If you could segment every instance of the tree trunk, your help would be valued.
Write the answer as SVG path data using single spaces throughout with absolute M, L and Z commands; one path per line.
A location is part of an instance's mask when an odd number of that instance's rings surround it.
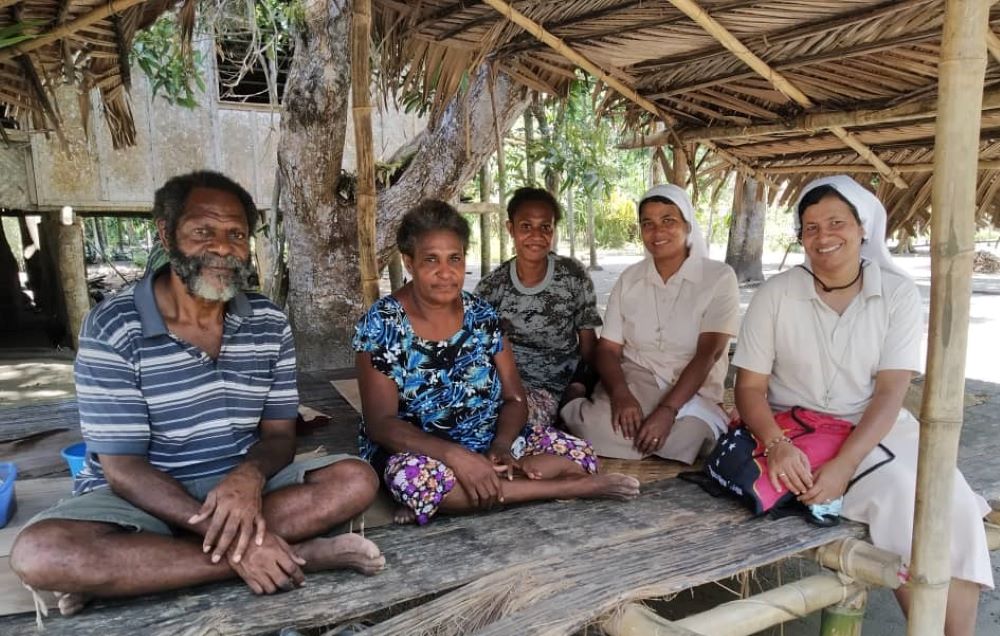
M 390 289 L 394 292 L 404 285 L 403 267 L 400 252 L 394 247 L 389 256 L 387 265 L 390 282 Z
M 105 225 L 105 217 L 95 217 L 93 220 L 98 251 L 98 257 L 103 259 L 108 253 L 110 249 L 107 238 L 107 231 Z
M 596 232 L 595 223 L 595 211 L 592 196 L 587 195 L 587 230 L 589 247 L 590 271 L 601 271 L 603 268 L 598 264 L 597 257 Z
M 480 278 L 485 277 L 491 270 L 491 239 L 490 232 L 491 218 L 492 214 L 484 211 L 479 217 L 481 250 L 480 251 Z M 489 167 L 486 163 L 481 167 L 479 176 L 480 182 L 480 198 L 483 203 L 489 203 L 490 195 L 492 188 Z
M 525 140 L 525 185 L 531 187 L 536 187 L 537 183 L 535 166 L 534 145 L 534 130 L 532 114 L 530 108 L 523 113 L 523 120 Z
M 687 154 L 684 148 L 678 144 L 672 145 L 672 169 L 670 177 L 671 183 L 681 188 L 685 188 L 688 180 L 689 171 L 688 166 Z
M 546 149 L 553 148 L 553 131 L 546 116 L 544 104 L 536 98 L 531 105 L 531 112 L 538 125 L 541 146 Z M 546 190 L 558 201 L 561 182 L 561 171 L 555 168 L 549 161 L 545 161 L 543 176 Z M 560 234 L 558 225 L 553 228 L 552 249 L 556 254 L 559 250 Z M 546 156 L 551 156 L 550 152 L 546 152 Z
M 576 258 L 576 216 L 574 202 L 573 188 L 569 187 L 567 194 L 567 218 L 570 247 L 570 258 Z
M 282 184 L 279 209 L 284 216 L 288 247 L 289 287 L 288 308 L 295 335 L 299 368 L 312 369 L 353 365 L 353 352 L 350 345 L 354 325 L 364 311 L 359 270 L 356 211 L 351 195 L 351 184 L 340 177 L 348 113 L 347 101 L 350 83 L 349 14 L 345 2 L 304 2 L 305 26 L 299 34 L 286 85 L 278 153 L 278 167 Z M 377 215 L 377 245 L 381 261 L 388 258 L 401 215 L 424 198 L 453 199 L 496 147 L 495 125 L 504 132 L 525 107 L 524 91 L 502 73 L 492 82 L 495 112 L 491 103 L 489 69 L 484 65 L 476 72 L 466 94 L 452 100 L 439 117 L 434 130 L 422 138 L 419 149 L 400 179 L 379 196 Z
M 727 248 L 726 262 L 734 269 L 739 283 L 756 282 L 763 281 L 762 264 L 763 241 L 766 206 L 764 202 L 764 189 L 755 179 L 748 177 L 738 177 L 736 181 L 736 189 L 733 200 L 733 211 Z
M 894 251 L 895 254 L 900 255 L 908 255 L 913 253 L 913 238 L 905 228 L 901 228 L 898 232 L 898 244 Z
M 507 199 L 507 187 L 505 157 L 505 153 L 503 137 L 501 136 L 497 153 L 498 170 L 497 175 L 497 181 L 499 200 L 502 207 L 506 205 Z M 498 219 L 499 251 L 499 262 L 504 262 L 508 253 L 508 242 L 509 234 L 505 226 L 502 213 Z
M 57 247 L 56 257 L 60 283 L 62 289 L 67 321 L 66 327 L 74 350 L 79 350 L 79 335 L 83 320 L 90 309 L 90 301 L 86 279 L 83 245 L 82 221 L 77 217 L 72 224 L 67 225 L 51 219 L 55 230 Z

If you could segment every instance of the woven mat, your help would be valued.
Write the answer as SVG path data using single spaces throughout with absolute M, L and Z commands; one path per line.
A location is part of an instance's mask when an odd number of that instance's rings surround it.
M 658 481 L 664 479 L 676 477 L 681 472 L 701 470 L 702 466 L 700 461 L 690 466 L 681 463 L 653 457 L 640 460 L 627 460 L 601 457 L 600 462 L 600 473 L 619 473 L 634 477 L 642 484 Z

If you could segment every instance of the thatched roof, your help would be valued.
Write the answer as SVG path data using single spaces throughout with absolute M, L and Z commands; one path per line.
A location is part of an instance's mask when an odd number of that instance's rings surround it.
M 532 89 L 561 95 L 583 56 L 618 90 L 606 90 L 596 110 L 624 111 L 637 145 L 699 142 L 729 159 L 715 163 L 712 170 L 730 170 L 736 164 L 768 180 L 790 180 L 789 197 L 804 182 L 818 174 L 846 171 L 881 173 L 879 193 L 894 212 L 895 226 L 925 220 L 930 193 L 929 172 L 933 154 L 937 67 L 944 12 L 942 0 L 705 0 L 672 2 L 665 0 L 527 0 L 518 2 L 431 0 L 414 3 L 373 0 L 387 57 L 398 60 L 398 82 L 433 86 L 442 100 L 457 88 L 468 67 L 487 58 Z M 1000 66 L 992 58 L 986 72 L 981 160 L 1000 160 Z M 980 174 L 982 212 L 1000 222 L 993 204 L 1000 186 L 1000 163 L 986 164 Z M 764 72 L 723 45 L 726 40 L 692 17 L 700 9 L 761 61 Z M 656 120 L 667 122 L 670 131 L 642 139 Z M 991 7 L 993 28 L 1000 27 L 1000 6 Z M 530 22 L 514 16 L 511 7 Z
M 180 3 L 175 0 L 0 0 L 0 31 L 10 45 L 0 48 L 0 115 L 18 120 L 30 129 L 59 131 L 60 114 L 54 96 L 55 86 L 64 83 L 76 84 L 84 97 L 94 88 L 99 88 L 106 119 L 115 147 L 133 145 L 135 131 L 127 95 L 130 82 L 128 56 L 136 31 L 149 24 L 165 10 Z M 193 18 L 194 0 L 184 0 L 182 23 L 189 27 Z

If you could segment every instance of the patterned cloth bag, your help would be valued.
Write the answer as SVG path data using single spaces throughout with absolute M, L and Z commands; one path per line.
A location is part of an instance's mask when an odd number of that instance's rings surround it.
M 732 424 L 730 430 L 721 437 L 705 462 L 705 474 L 725 490 L 734 494 L 747 504 L 757 516 L 771 511 L 782 515 L 808 512 L 791 491 L 778 492 L 774 489 L 769 478 L 768 465 L 763 443 L 755 438 L 746 426 L 738 421 Z M 775 421 L 796 447 L 805 453 L 814 471 L 836 456 L 854 427 L 850 422 L 799 407 L 775 415 Z M 880 443 L 880 447 L 888 458 L 852 479 L 848 487 L 858 480 L 892 460 L 895 455 Z M 822 525 L 833 525 L 838 519 L 836 515 L 820 514 L 814 520 Z

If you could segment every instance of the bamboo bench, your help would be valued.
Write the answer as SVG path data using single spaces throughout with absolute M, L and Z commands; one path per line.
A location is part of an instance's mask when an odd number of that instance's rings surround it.
M 277 596 L 255 597 L 239 582 L 211 585 L 173 593 L 97 604 L 73 619 L 51 618 L 45 622 L 49 634 L 214 634 L 219 633 L 268 634 L 290 625 L 300 629 L 331 626 L 361 619 L 375 623 L 366 634 L 410 634 L 433 629 L 456 634 L 571 634 L 630 601 L 663 596 L 761 567 L 841 539 L 865 536 L 865 527 L 848 522 L 834 528 L 816 528 L 797 518 L 753 519 L 732 500 L 707 497 L 697 486 L 672 478 L 643 486 L 643 493 L 635 502 L 576 501 L 527 505 L 487 514 L 437 519 L 426 527 L 381 527 L 367 533 L 385 552 L 388 564 L 385 572 L 371 578 L 347 572 L 311 574 L 306 587 Z M 971 484 L 994 502 L 1000 500 L 1000 475 L 994 466 L 1000 443 L 994 432 L 1000 405 L 1000 387 L 970 380 L 966 391 L 975 398 L 968 405 L 959 462 Z M 349 416 L 324 375 L 303 378 L 302 401 L 329 414 L 333 410 Z M 31 633 L 35 617 L 20 615 L 0 619 L 0 633 Z

